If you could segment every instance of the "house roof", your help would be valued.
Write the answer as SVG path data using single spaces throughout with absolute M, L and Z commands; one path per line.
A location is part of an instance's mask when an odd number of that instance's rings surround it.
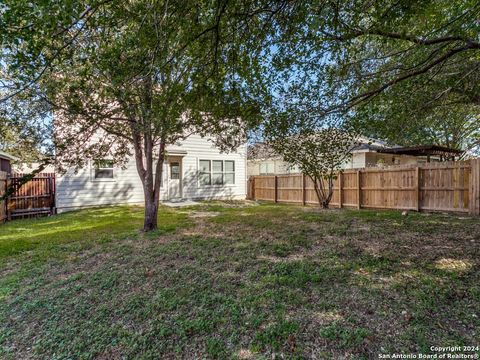
M 3 159 L 9 160 L 13 160 L 14 161 L 19 159 L 17 158 L 16 157 L 9 154 L 5 152 L 0 150 L 0 158 Z
M 262 142 L 258 142 L 248 146 L 247 155 L 247 160 L 269 160 L 280 159 L 282 157 L 275 153 L 273 149 L 267 144 Z M 357 138 L 356 145 L 352 149 L 353 152 L 376 151 L 387 148 L 387 144 L 380 140 L 376 139 L 372 139 L 364 137 Z
M 461 155 L 464 151 L 455 149 L 442 146 L 434 145 L 426 145 L 422 146 L 402 147 L 385 148 L 383 149 L 379 149 L 376 151 L 383 153 L 397 154 L 417 156 L 436 155 L 450 156 Z
M 357 140 L 357 145 L 353 147 L 352 152 L 375 152 L 401 155 L 422 156 L 426 156 L 430 155 L 437 156 L 457 156 L 463 154 L 463 151 L 442 146 L 436 145 L 427 145 L 407 147 L 396 145 L 390 146 L 386 143 L 380 140 L 361 137 Z M 248 160 L 260 160 L 281 158 L 266 144 L 264 143 L 257 143 L 248 147 Z

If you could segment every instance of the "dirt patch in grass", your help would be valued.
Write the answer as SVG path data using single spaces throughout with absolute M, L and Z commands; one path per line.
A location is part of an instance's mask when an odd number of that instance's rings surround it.
M 190 217 L 195 219 L 197 218 L 201 218 L 214 217 L 219 215 L 219 213 L 218 212 L 210 211 L 211 212 L 203 211 L 192 211 L 189 215 Z

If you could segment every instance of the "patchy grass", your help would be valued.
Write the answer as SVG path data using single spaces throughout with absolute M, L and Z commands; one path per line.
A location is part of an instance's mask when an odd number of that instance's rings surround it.
M 296 206 L 215 202 L 183 209 L 162 209 L 159 218 L 159 231 L 147 234 L 140 233 L 143 209 L 135 207 L 117 207 L 86 210 L 35 220 L 20 220 L 0 226 L 0 357 L 8 359 L 27 358 L 91 358 L 110 359 L 133 358 L 269 358 L 273 356 L 292 358 L 377 358 L 379 353 L 428 352 L 430 346 L 477 345 L 480 334 L 480 221 L 476 218 L 439 214 L 411 214 L 405 218 L 398 212 L 339 210 L 326 211 Z

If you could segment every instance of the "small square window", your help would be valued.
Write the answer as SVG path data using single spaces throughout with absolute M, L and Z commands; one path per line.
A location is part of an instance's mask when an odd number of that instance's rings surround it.
M 214 160 L 213 163 L 213 172 L 222 172 L 223 170 L 223 161 Z
M 262 175 L 273 174 L 274 172 L 274 164 L 272 163 L 261 163 L 260 166 L 260 174 Z
M 211 185 L 211 177 L 210 173 L 200 173 L 199 178 L 200 185 Z
M 215 185 L 222 185 L 223 183 L 223 173 L 213 173 L 212 178 L 212 184 Z
M 199 164 L 200 170 L 200 172 L 210 172 L 210 161 L 208 160 L 200 160 Z
M 225 161 L 225 171 L 228 172 L 233 172 L 235 171 L 234 162 L 235 161 Z
M 235 180 L 235 174 L 233 173 L 226 173 L 224 177 L 225 183 L 226 184 L 233 184 L 235 183 L 234 178 Z
M 113 160 L 112 160 L 98 159 L 100 160 L 95 160 L 94 165 L 94 178 L 97 179 L 113 179 L 114 177 L 114 164 Z

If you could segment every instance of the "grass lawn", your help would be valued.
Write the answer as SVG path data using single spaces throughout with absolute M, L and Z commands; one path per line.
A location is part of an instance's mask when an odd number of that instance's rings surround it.
M 227 203 L 208 203 L 197 207 L 161 210 L 158 231 L 146 234 L 140 233 L 143 209 L 136 207 L 119 207 L 84 210 L 36 220 L 18 220 L 0 226 L 0 358 L 13 359 L 43 358 L 60 359 L 88 358 L 110 359 L 133 358 L 255 358 L 378 358 L 379 353 L 429 352 L 430 346 L 480 345 L 480 222 L 478 218 L 454 215 L 413 213 L 406 217 L 392 211 L 322 210 L 283 205 Z

